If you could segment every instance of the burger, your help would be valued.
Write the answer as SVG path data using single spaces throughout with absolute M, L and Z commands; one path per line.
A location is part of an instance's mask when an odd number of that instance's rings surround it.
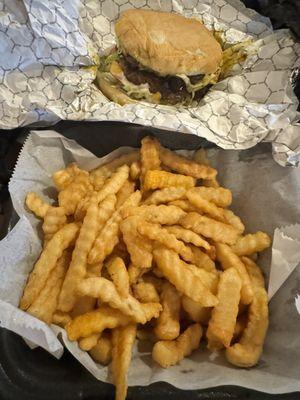
M 114 26 L 118 45 L 107 55 L 102 57 L 97 75 L 97 82 L 100 89 L 109 99 L 120 104 L 133 103 L 137 101 L 145 101 L 158 104 L 189 104 L 194 100 L 198 100 L 202 98 L 212 84 L 217 82 L 220 74 L 222 61 L 222 48 L 211 32 L 198 20 L 184 17 L 174 13 L 160 12 L 141 9 L 131 9 L 123 12 Z

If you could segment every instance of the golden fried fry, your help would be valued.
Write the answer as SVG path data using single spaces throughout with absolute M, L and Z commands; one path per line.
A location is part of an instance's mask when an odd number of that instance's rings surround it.
M 111 365 L 112 379 L 115 386 L 116 387 L 115 400 L 125 400 L 127 392 L 128 385 L 127 384 L 127 375 L 132 354 L 132 349 L 136 338 L 136 334 L 137 330 L 136 324 L 131 324 L 124 327 L 120 327 L 113 330 L 112 335 L 112 361 Z
M 45 322 L 49 325 L 52 321 L 52 317 L 56 309 L 57 305 L 58 298 L 65 275 L 71 259 L 71 253 L 67 250 L 65 250 L 53 269 L 50 273 L 45 285 L 27 310 L 27 312 Z
M 128 268 L 128 273 L 130 286 L 136 283 L 144 274 L 148 272 L 151 267 L 147 267 L 147 268 L 140 267 L 134 264 L 130 264 Z
M 164 281 L 164 280 L 157 277 L 151 274 L 150 274 L 143 275 L 143 279 L 142 277 L 143 282 L 148 283 L 149 283 L 154 286 L 157 292 L 160 293 L 161 293 L 163 287 Z
M 162 224 L 163 225 L 173 225 L 178 223 L 180 219 L 186 215 L 184 211 L 179 208 L 174 206 L 158 205 L 159 206 L 153 205 L 142 205 L 138 207 L 128 207 L 123 209 L 122 214 L 123 218 L 126 218 L 130 216 L 138 216 L 149 222 Z
M 184 197 L 186 190 L 184 187 L 168 187 L 163 189 L 154 191 L 145 201 L 144 204 L 151 205 L 149 204 L 157 205 L 163 203 L 167 203 L 173 201 L 178 200 Z
M 96 346 L 98 341 L 101 336 L 102 335 L 98 333 L 94 333 L 89 336 L 81 339 L 78 342 L 79 347 L 84 351 L 88 351 L 92 349 L 92 348 Z
M 265 289 L 261 288 L 255 287 L 253 300 L 249 307 L 248 323 L 238 343 L 226 349 L 226 359 L 232 364 L 241 367 L 250 367 L 255 365 L 258 361 L 263 349 L 263 345 L 268 326 L 268 297 Z
M 211 165 L 210 161 L 207 157 L 207 155 L 205 149 L 201 148 L 200 149 L 196 151 L 193 158 L 197 163 L 202 164 L 209 166 Z M 218 188 L 220 186 L 218 182 L 216 177 L 214 177 L 210 179 L 203 179 L 202 181 L 202 185 L 208 187 Z
M 88 191 L 85 196 L 81 199 L 77 205 L 74 215 L 75 222 L 76 221 L 83 221 L 84 218 L 86 214 L 87 209 L 93 196 L 98 192 L 95 191 Z
M 201 212 L 206 214 L 211 217 L 219 221 L 225 222 L 223 221 L 225 220 L 224 215 L 223 208 L 217 207 L 214 203 L 209 201 L 205 199 L 200 195 L 196 192 L 192 191 L 187 191 L 186 196 L 191 204 L 198 208 Z
M 198 324 L 193 324 L 186 329 L 176 340 L 170 341 L 158 341 L 154 346 L 152 352 L 152 356 L 154 360 L 163 368 L 167 368 L 178 363 L 185 357 L 191 354 L 194 350 L 198 348 L 199 344 L 202 334 L 202 327 Z
M 26 197 L 25 203 L 29 210 L 34 213 L 37 217 L 42 218 L 44 218 L 47 212 L 51 207 L 51 205 L 46 202 L 35 193 L 33 192 L 29 192 Z
M 239 340 L 241 336 L 247 325 L 248 319 L 248 317 L 246 313 L 245 313 L 238 316 L 234 330 L 233 339 L 233 341 L 235 341 Z
M 105 224 L 113 214 L 116 208 L 116 203 L 117 199 L 115 195 L 111 194 L 106 197 L 99 205 L 98 218 L 98 233 L 102 230 L 105 225 Z
M 234 333 L 239 306 L 241 287 L 241 280 L 237 271 L 233 268 L 226 269 L 221 275 L 219 283 L 217 296 L 219 301 L 217 305 L 213 308 L 206 335 L 208 340 L 208 347 L 212 350 L 217 350 L 223 347 L 229 347 Z
M 99 339 L 97 343 L 89 352 L 90 355 L 95 362 L 103 365 L 107 365 L 110 363 L 112 355 L 112 344 L 111 339 L 108 335 L 104 333 Z
M 175 174 L 165 171 L 151 170 L 146 173 L 144 180 L 144 189 L 145 191 L 149 190 L 153 190 L 166 188 L 171 187 L 183 187 L 187 189 L 191 188 L 195 186 L 195 179 L 189 176 L 177 174 Z
M 141 165 L 140 161 L 135 161 L 137 162 L 133 162 L 130 167 L 130 178 L 134 181 L 139 179 L 140 178 L 141 170 Z
M 119 257 L 115 257 L 108 263 L 106 267 L 109 274 L 118 292 L 121 297 L 128 297 L 129 293 L 129 278 L 127 270 L 123 260 Z
M 161 163 L 159 155 L 159 144 L 156 139 L 149 137 L 144 137 L 141 142 L 142 144 L 140 152 L 141 152 L 141 177 L 140 175 L 141 180 L 142 188 L 145 176 L 148 171 L 155 170 L 159 170 L 160 168 L 160 163 Z
M 87 337 L 94 333 L 102 333 L 106 329 L 113 329 L 118 326 L 122 326 L 127 325 L 133 321 L 127 316 L 123 314 L 118 310 L 107 306 L 102 306 L 97 309 L 84 314 L 78 316 L 66 325 L 66 329 L 68 336 L 69 340 L 73 341 L 82 338 Z
M 181 174 L 187 175 L 193 177 L 197 179 L 211 179 L 217 176 L 217 171 L 213 168 L 206 165 L 200 164 L 192 160 L 188 159 L 160 146 L 160 156 L 162 163 L 171 169 Z
M 99 190 L 103 185 L 104 181 L 112 175 L 116 170 L 118 168 L 125 164 L 129 166 L 133 163 L 138 161 L 140 157 L 140 150 L 134 150 L 119 157 L 106 164 L 100 166 L 90 172 L 91 180 L 96 190 Z
M 178 239 L 183 241 L 184 242 L 193 244 L 193 245 L 198 247 L 202 247 L 207 250 L 211 250 L 211 245 L 199 235 L 192 231 L 184 228 L 178 225 L 173 225 L 175 226 L 170 226 L 165 228 L 168 232 L 174 235 Z
M 232 249 L 234 253 L 240 256 L 245 256 L 250 255 L 256 252 L 260 252 L 264 250 L 270 246 L 271 240 L 269 236 L 265 232 L 258 231 L 258 232 L 239 237 L 234 245 L 232 245 Z
M 206 286 L 198 274 L 201 270 L 194 266 L 186 263 L 180 259 L 177 253 L 166 248 L 156 248 L 154 251 L 154 257 L 158 267 L 166 278 L 175 286 L 178 291 L 198 302 L 203 306 L 210 307 L 217 304 L 218 300 Z M 203 270 L 202 272 L 207 272 Z
M 59 298 L 58 310 L 69 312 L 74 306 L 77 298 L 76 291 L 77 284 L 86 276 L 87 262 L 88 254 L 96 237 L 98 230 L 98 213 L 99 211 L 96 199 L 93 198 L 88 208 L 79 233 L 72 256 L 72 260 L 66 275 Z
M 210 307 L 203 307 L 197 302 L 186 296 L 182 296 L 182 306 L 183 308 L 186 312 L 191 320 L 195 322 L 198 322 L 203 325 L 207 325 L 209 320 L 211 316 L 212 308 Z
M 163 286 L 161 297 L 162 311 L 157 319 L 154 331 L 158 339 L 165 340 L 171 340 L 175 339 L 179 336 L 180 332 L 180 325 L 179 321 L 181 304 L 180 296 L 174 286 L 167 282 Z
M 232 267 L 236 269 L 240 277 L 242 282 L 241 297 L 241 302 L 244 304 L 250 304 L 253 298 L 253 290 L 249 275 L 244 264 L 240 259 L 232 250 L 227 244 L 216 243 L 217 259 L 221 264 L 222 268 L 225 270 Z
M 67 313 L 66 313 L 56 310 L 52 317 L 52 323 L 62 327 L 64 328 L 68 323 L 72 320 L 70 315 Z
M 44 233 L 47 238 L 47 240 L 50 240 L 53 235 L 54 234 L 66 224 L 67 220 L 65 213 L 65 209 L 61 207 L 50 207 L 47 211 L 44 217 L 44 221 L 42 227 Z
M 120 227 L 121 231 L 123 235 L 123 239 L 127 247 L 131 260 L 132 264 L 137 268 L 142 269 L 146 269 L 151 267 L 152 263 L 152 245 L 151 241 L 146 238 L 143 238 L 138 232 L 138 227 L 141 220 L 138 216 L 133 216 L 127 218 L 121 222 Z M 132 278 L 130 278 L 130 282 L 132 283 Z
M 214 261 L 205 253 L 197 247 L 193 246 L 190 246 L 191 249 L 193 253 L 193 264 L 200 268 L 202 268 L 208 272 L 216 272 L 216 269 Z
M 71 215 L 75 213 L 77 206 L 81 199 L 85 197 L 86 193 L 91 190 L 92 187 L 90 182 L 89 173 L 86 171 L 80 170 L 80 172 L 76 175 L 71 183 L 65 188 L 59 192 L 58 196 L 58 200 L 59 206 L 64 208 L 66 212 L 66 215 Z
M 135 183 L 128 180 L 126 180 L 123 185 L 120 189 L 117 194 L 117 198 L 116 209 L 120 208 L 127 199 L 135 190 Z
M 124 314 L 130 317 L 137 322 L 144 324 L 149 320 L 158 316 L 162 306 L 158 303 L 147 303 L 143 304 L 138 302 L 133 296 L 129 295 L 125 298 L 120 296 L 112 282 L 104 278 L 99 278 L 89 278 L 84 280 L 78 284 L 77 290 L 80 295 L 87 295 L 92 297 L 99 298 L 105 303 L 108 303 L 112 307 L 120 310 Z
M 194 212 L 188 214 L 180 220 L 180 224 L 186 229 L 190 229 L 196 233 L 212 239 L 216 242 L 226 243 L 230 244 L 234 244 L 238 237 L 239 233 L 236 229 L 231 226 L 219 221 L 215 221 L 215 220 L 205 216 L 200 215 Z
M 159 295 L 155 287 L 152 283 L 148 282 L 140 282 L 138 283 L 133 285 L 133 289 L 134 297 L 139 301 L 143 303 L 155 302 L 159 302 L 160 300 Z
M 254 261 L 247 257 L 241 257 L 241 259 L 246 268 L 253 286 L 262 287 L 260 288 L 265 288 L 265 282 L 263 274 L 261 270 L 257 264 Z
M 71 184 L 76 176 L 81 174 L 81 170 L 75 163 L 71 163 L 64 169 L 55 172 L 52 177 L 54 183 L 58 191 L 64 190 L 67 186 Z
M 67 249 L 76 236 L 79 229 L 79 225 L 72 223 L 66 225 L 53 235 L 52 239 L 47 244 L 43 250 L 30 275 L 22 297 L 20 303 L 20 308 L 23 310 L 27 310 L 44 287 L 51 272 L 55 267 L 62 255 L 64 250 Z
M 126 165 L 124 165 L 120 167 L 112 174 L 112 176 L 106 180 L 101 189 L 97 194 L 97 199 L 98 203 L 99 203 L 105 199 L 108 195 L 112 194 L 116 194 L 121 188 L 124 184 L 128 178 L 129 174 L 129 167 Z
M 200 186 L 201 187 L 196 187 L 188 191 L 189 194 L 193 193 L 195 195 L 215 204 L 216 206 L 226 208 L 224 207 L 228 207 L 231 204 L 232 200 L 232 193 L 227 189 L 220 187 L 217 188 Z
M 230 210 L 228 209 L 224 209 L 223 212 L 226 223 L 232 226 L 233 227 L 241 234 L 244 232 L 245 228 L 244 224 L 242 223 L 241 219 Z
M 174 234 L 170 233 L 164 228 L 157 224 L 153 224 L 142 220 L 138 226 L 138 232 L 142 235 L 146 237 L 151 240 L 155 240 L 165 246 L 177 252 L 181 257 L 187 261 L 192 261 L 193 257 L 191 249 L 185 245 L 182 241 L 178 240 Z

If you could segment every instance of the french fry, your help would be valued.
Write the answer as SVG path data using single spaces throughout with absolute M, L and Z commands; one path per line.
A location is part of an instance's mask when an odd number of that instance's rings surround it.
M 51 205 L 46 202 L 34 192 L 29 192 L 26 197 L 25 203 L 29 210 L 34 213 L 37 217 L 42 218 L 44 218 L 47 212 L 51 207 Z
M 74 163 L 71 163 L 64 169 L 55 172 L 52 177 L 54 183 L 58 191 L 64 190 L 68 186 L 71 184 L 77 175 L 80 175 L 82 170 Z
M 120 189 L 117 194 L 117 198 L 116 209 L 119 209 L 127 199 L 135 190 L 135 183 L 128 180 L 126 180 L 123 185 Z
M 154 332 L 158 339 L 165 340 L 174 340 L 179 336 L 180 332 L 180 325 L 179 321 L 180 315 L 181 301 L 180 296 L 174 286 L 167 282 L 163 286 L 161 297 L 162 311 L 156 321 Z
M 208 347 L 212 350 L 217 350 L 223 347 L 229 347 L 234 333 L 239 306 L 241 287 L 242 286 L 240 277 L 237 271 L 233 268 L 227 269 L 221 274 L 218 289 L 217 297 L 219 301 L 217 305 L 213 308 L 206 335 L 208 340 Z
M 97 193 L 97 202 L 99 203 L 105 199 L 108 195 L 112 194 L 116 194 L 121 188 L 123 186 L 129 175 L 129 167 L 126 165 L 122 165 L 124 166 L 119 167 L 112 175 L 111 177 L 107 179 L 101 188 Z
M 180 187 L 169 187 L 159 190 L 154 191 L 144 202 L 144 204 L 149 205 L 151 204 L 156 205 L 163 203 L 167 203 L 173 201 L 178 200 L 184 197 L 186 192 L 186 188 L 178 186 Z
M 100 166 L 90 172 L 91 180 L 96 190 L 99 190 L 103 185 L 104 181 L 112 175 L 116 170 L 118 168 L 125 164 L 129 166 L 133 163 L 139 161 L 140 157 L 140 150 L 134 150 L 119 157 L 106 164 Z
M 245 266 L 253 286 L 264 288 L 265 288 L 265 282 L 263 274 L 261 270 L 257 264 L 254 261 L 247 257 L 241 257 L 242 262 Z
M 83 221 L 84 218 L 86 214 L 87 209 L 92 198 L 98 192 L 94 191 L 90 191 L 86 193 L 86 194 L 78 203 L 75 211 L 74 216 L 75 221 Z
M 158 267 L 166 278 L 175 286 L 178 291 L 198 302 L 203 306 L 208 307 L 216 305 L 218 301 L 216 297 L 212 293 L 204 284 L 198 274 L 197 267 L 187 264 L 179 258 L 179 257 L 175 251 L 164 248 L 156 248 L 154 251 L 154 257 Z
M 241 297 L 241 302 L 244 304 L 250 304 L 253 298 L 253 288 L 247 271 L 245 266 L 238 256 L 237 256 L 227 244 L 216 243 L 217 259 L 220 263 L 223 269 L 225 270 L 232 267 L 236 269 L 239 274 L 242 282 Z
M 99 339 L 97 343 L 89 352 L 90 355 L 95 362 L 103 365 L 107 365 L 110 363 L 112 355 L 112 344 L 111 339 L 107 334 L 103 333 L 103 334 Z
M 122 214 L 123 218 L 126 218 L 130 216 L 138 216 L 149 222 L 162 224 L 163 225 L 173 225 L 178 223 L 186 214 L 184 211 L 179 208 L 174 206 L 158 205 L 142 205 L 138 207 L 128 207 L 123 209 Z
M 93 310 L 95 308 L 96 304 L 96 299 L 92 297 L 88 296 L 82 296 L 77 299 L 75 304 L 70 314 L 73 319 L 79 315 L 81 315 Z
M 101 334 L 97 333 L 96 333 L 91 334 L 91 335 L 81 339 L 78 342 L 79 347 L 84 351 L 89 351 L 97 345 L 97 343 L 101 336 Z
M 75 223 L 71 223 L 66 225 L 53 235 L 52 239 L 47 243 L 33 269 L 29 276 L 29 278 L 19 305 L 22 310 L 27 310 L 44 287 L 51 272 L 55 267 L 62 255 L 64 250 L 68 248 L 70 244 L 75 238 L 80 227 Z
M 159 170 L 160 168 L 160 163 L 161 163 L 159 155 L 159 144 L 156 139 L 152 138 L 148 136 L 149 137 L 144 137 L 141 142 L 141 148 L 140 153 L 141 151 L 141 175 L 140 175 L 142 187 L 143 189 L 143 184 L 144 178 L 147 172 L 153 170 Z
M 239 237 L 234 245 L 232 245 L 232 251 L 239 256 L 245 256 L 250 255 L 256 252 L 260 252 L 264 250 L 270 246 L 271 240 L 269 236 L 265 232 L 258 231 L 258 232 Z
M 268 296 L 264 288 L 255 287 L 253 300 L 249 307 L 248 322 L 246 327 L 238 343 L 226 349 L 226 359 L 232 364 L 241 367 L 250 367 L 257 364 L 263 349 L 263 345 L 268 326 Z
M 230 210 L 228 209 L 224 209 L 223 212 L 226 223 L 232 226 L 233 227 L 241 234 L 244 232 L 245 228 L 245 227 L 240 218 L 236 215 Z
M 157 302 L 157 304 L 160 300 L 159 295 L 153 283 L 147 282 L 143 282 L 143 281 L 133 285 L 132 290 L 133 288 L 134 297 L 139 301 L 142 303 Z
M 248 319 L 248 317 L 246 313 L 244 313 L 238 316 L 234 330 L 234 332 L 232 342 L 235 342 L 239 340 L 241 336 L 247 325 Z
M 123 235 L 123 239 L 127 247 L 128 251 L 130 255 L 131 261 L 135 268 L 143 269 L 147 269 L 151 267 L 152 263 L 152 245 L 151 241 L 146 238 L 143 238 L 138 232 L 138 227 L 141 220 L 138 216 L 133 216 L 127 218 L 121 222 L 120 227 L 121 231 Z M 132 279 L 129 280 L 132 282 Z
M 104 278 L 98 277 L 100 278 L 89 278 L 82 281 L 78 284 L 77 290 L 80 295 L 87 295 L 96 298 L 100 298 L 102 302 L 107 303 L 113 308 L 119 309 L 123 314 L 129 316 L 135 321 L 144 324 L 150 319 L 158 317 L 161 310 L 161 305 L 158 303 L 139 303 L 131 294 L 124 298 L 120 296 L 112 282 Z
M 77 317 L 67 324 L 65 328 L 67 332 L 69 340 L 73 341 L 82 338 L 87 337 L 95 333 L 102 333 L 106 329 L 113 329 L 118 326 L 122 326 L 127 325 L 133 321 L 130 318 L 119 311 L 119 310 L 103 305 L 97 309 L 84 314 Z
M 147 272 L 148 272 L 151 267 L 146 268 L 140 267 L 134 264 L 130 264 L 128 268 L 128 272 L 129 280 L 130 285 L 136 284 L 138 280 Z
M 157 277 L 151 274 L 145 274 L 147 275 L 143 275 L 143 282 L 148 283 L 149 283 L 154 286 L 157 292 L 160 293 L 161 293 L 163 287 L 164 281 L 164 280 Z
M 99 210 L 96 198 L 93 198 L 88 208 L 79 233 L 72 256 L 72 260 L 66 275 L 59 298 L 58 309 L 62 311 L 69 312 L 74 306 L 77 299 L 76 288 L 79 282 L 85 277 L 87 268 L 87 257 L 95 239 L 98 231 L 98 221 L 97 219 Z
M 191 354 L 194 350 L 198 348 L 200 340 L 202 336 L 202 327 L 198 324 L 193 324 L 186 329 L 176 340 L 170 341 L 158 341 L 154 346 L 152 352 L 152 356 L 154 360 L 163 368 L 167 368 L 178 363 L 185 357 Z
M 197 302 L 186 296 L 182 296 L 182 306 L 192 321 L 200 323 L 202 325 L 207 325 L 209 320 L 211 317 L 212 308 L 210 307 L 203 307 Z
M 64 208 L 66 212 L 66 215 L 71 215 L 75 213 L 77 206 L 81 199 L 85 197 L 86 193 L 92 189 L 90 181 L 89 174 L 87 171 L 80 170 L 80 172 L 76 175 L 71 183 L 58 193 L 58 200 L 59 206 Z
M 193 255 L 191 249 L 185 245 L 182 241 L 178 240 L 174 234 L 168 232 L 167 229 L 162 228 L 159 224 L 152 224 L 145 221 L 141 221 L 138 226 L 138 231 L 141 235 L 145 236 L 149 239 L 154 241 L 155 240 L 165 246 L 177 252 L 181 257 L 187 261 L 192 261 Z
M 223 208 L 218 207 L 213 203 L 207 200 L 200 196 L 197 192 L 189 191 L 186 194 L 186 196 L 191 203 L 193 205 L 198 208 L 201 212 L 219 221 L 220 221 L 224 222 L 225 218 L 224 217 Z
M 50 207 L 47 211 L 44 217 L 44 221 L 42 227 L 44 233 L 48 240 L 60 229 L 66 224 L 67 220 L 65 213 L 65 209 L 61 207 Z
M 211 272 L 216 273 L 216 269 L 214 261 L 205 253 L 197 247 L 196 247 L 192 245 L 190 247 L 193 253 L 193 264 L 200 268 L 202 268 L 208 272 Z
M 234 244 L 238 237 L 239 233 L 236 229 L 231 226 L 219 221 L 215 221 L 215 220 L 205 216 L 200 215 L 194 212 L 188 214 L 180 220 L 180 224 L 186 229 L 190 229 L 196 233 L 212 239 L 216 242 Z
M 58 298 L 65 275 L 71 259 L 71 253 L 67 250 L 65 250 L 53 269 L 50 273 L 45 285 L 31 305 L 27 310 L 27 312 L 43 321 L 49 325 L 52 321 L 52 317 L 57 307 Z
M 127 270 L 123 260 L 119 257 L 114 257 L 112 261 L 108 263 L 106 267 L 109 274 L 118 292 L 121 297 L 128 297 L 129 295 L 129 278 Z
M 170 173 L 171 172 L 156 170 L 151 170 L 146 173 L 144 180 L 144 191 L 151 190 L 161 189 L 171 187 L 181 187 L 189 189 L 195 186 L 195 179 L 189 176 Z
M 117 199 L 115 195 L 114 194 L 110 194 L 99 204 L 98 219 L 98 233 L 102 230 L 105 225 L 105 224 L 113 214 L 116 208 L 116 203 Z
M 140 178 L 141 170 L 141 165 L 140 161 L 136 161 L 132 163 L 130 167 L 130 178 L 134 181 L 139 179 Z
M 68 323 L 72 320 L 71 317 L 68 313 L 66 313 L 59 311 L 55 311 L 52 317 L 52 323 L 62 327 L 64 328 Z
M 120 327 L 113 330 L 112 335 L 112 361 L 111 365 L 112 379 L 115 386 L 116 387 L 115 400 L 125 400 L 127 392 L 128 385 L 127 384 L 127 375 L 132 354 L 132 349 L 136 338 L 136 334 L 137 330 L 136 324 L 131 324 L 124 327 Z
M 231 190 L 220 187 L 217 188 L 200 186 L 201 187 L 196 187 L 188 191 L 189 194 L 193 194 L 199 196 L 204 199 L 215 204 L 216 206 L 224 208 L 229 206 L 231 204 L 232 200 L 232 195 Z
M 181 240 L 186 243 L 189 243 L 197 247 L 201 247 L 207 250 L 211 250 L 211 245 L 199 235 L 192 231 L 184 228 L 178 225 L 173 225 L 175 226 L 169 226 L 165 228 L 168 232 L 174 235 L 179 240 Z
M 197 179 L 211 179 L 217 176 L 217 171 L 213 168 L 203 164 L 202 165 L 192 160 L 188 159 L 160 146 L 160 156 L 162 163 L 171 169 L 181 174 L 187 175 L 193 177 Z

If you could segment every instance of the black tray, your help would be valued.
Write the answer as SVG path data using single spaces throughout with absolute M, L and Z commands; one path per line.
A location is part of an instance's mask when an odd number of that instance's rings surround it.
M 62 358 L 57 360 L 42 349 L 31 350 L 19 336 L 4 329 L 0 329 L 0 400 L 58 400 L 104 400 L 113 399 L 114 391 L 111 385 L 99 382 L 74 359 L 72 355 L 66 350 Z M 187 135 L 134 125 L 116 122 L 61 122 L 52 128 L 67 137 L 74 139 L 80 144 L 99 156 L 103 155 L 122 145 L 138 146 L 141 138 L 150 133 L 160 138 L 161 142 L 171 147 L 176 138 L 177 148 L 195 149 L 201 146 L 209 147 L 214 145 L 194 135 Z M 202 400 L 206 399 L 221 400 L 229 399 L 236 400 L 267 400 L 271 399 L 288 400 L 300 399 L 300 392 L 280 395 L 271 395 L 243 388 L 231 386 L 224 386 L 205 390 L 189 391 L 183 391 L 175 388 L 165 383 L 157 383 L 146 387 L 134 387 L 129 389 L 128 399 L 143 400 L 153 399 L 192 400 Z M 10 139 L 5 145 L 6 162 L 2 166 L 0 176 L 7 180 L 16 159 L 17 151 L 29 130 L 20 130 L 11 134 Z M 3 194 L 2 201 L 6 208 L 6 219 L 2 224 L 2 237 L 14 215 L 6 193 L 6 200 Z M 4 145 L 0 143 L 2 151 Z

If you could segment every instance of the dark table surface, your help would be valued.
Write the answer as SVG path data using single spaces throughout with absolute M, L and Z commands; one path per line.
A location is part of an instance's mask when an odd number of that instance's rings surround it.
M 113 399 L 114 393 L 112 386 L 98 381 L 88 372 L 66 350 L 61 360 L 57 360 L 41 349 L 30 350 L 21 338 L 15 334 L 4 329 L 0 329 L 0 400 L 97 400 L 104 400 Z M 141 400 L 155 399 L 194 400 L 221 400 L 225 399 L 240 400 L 300 400 L 300 392 L 277 395 L 271 395 L 237 387 L 227 386 L 198 391 L 185 391 L 179 390 L 165 383 L 159 383 L 144 387 L 129 388 L 128 399 Z M 5 236 L 9 227 L 13 213 L 8 191 L 7 184 L 12 172 L 24 138 L 29 129 L 17 129 L 7 132 L 0 132 L 0 240 Z M 299 39 L 300 37 L 300 0 L 245 0 L 244 3 L 248 6 L 271 18 L 274 28 L 290 28 Z M 56 130 L 63 132 L 70 132 L 71 124 L 62 122 L 57 125 Z M 299 80 L 295 90 L 299 99 L 300 89 Z M 103 148 L 104 153 L 111 150 Z M 190 145 L 194 146 L 198 139 Z

